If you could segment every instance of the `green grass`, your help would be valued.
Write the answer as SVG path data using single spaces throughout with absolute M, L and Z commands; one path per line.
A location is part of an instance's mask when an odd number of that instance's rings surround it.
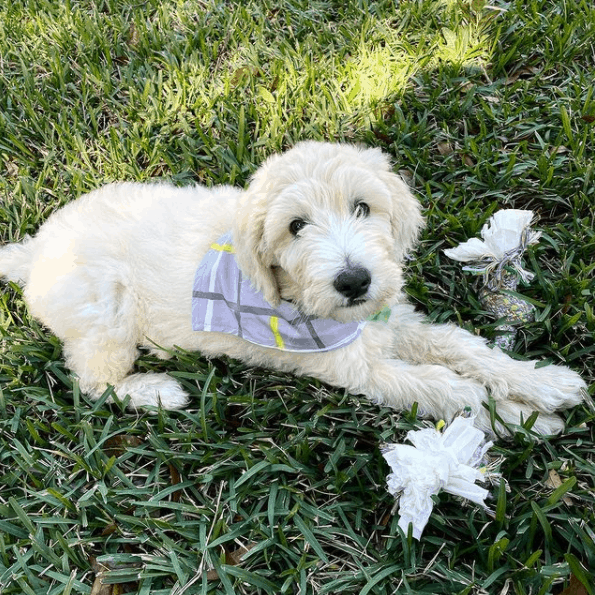
M 0 242 L 10 242 L 35 231 L 52 210 L 81 194 L 111 180 L 164 178 L 177 183 L 244 184 L 265 157 L 302 139 L 348 140 L 380 147 L 392 154 L 423 203 L 429 221 L 424 240 L 410 264 L 408 289 L 413 301 L 435 321 L 452 321 L 491 337 L 494 325 L 478 303 L 475 281 L 442 255 L 442 250 L 477 234 L 490 215 L 500 207 L 531 208 L 539 214 L 543 238 L 527 260 L 537 279 L 520 290 L 538 305 L 536 321 L 523 328 L 514 351 L 520 356 L 571 365 L 594 387 L 595 135 L 595 11 L 589 2 L 574 0 L 473 0 L 329 1 L 107 0 L 13 0 L 0 6 Z M 396 413 L 309 380 L 248 369 L 234 361 L 209 361 L 184 352 L 165 363 L 144 356 L 138 369 L 166 370 L 181 381 L 195 398 L 187 412 L 132 413 L 119 406 L 87 402 L 62 364 L 60 343 L 28 315 L 18 287 L 3 285 L 0 301 L 0 592 L 7 595 L 91 593 L 98 572 L 112 587 L 102 593 L 307 594 L 559 594 L 574 576 L 595 594 L 595 477 L 593 414 L 585 405 L 567 413 L 567 433 L 542 441 L 523 428 L 509 442 L 499 442 L 491 452 L 501 459 L 502 483 L 493 487 L 495 517 L 442 493 L 419 543 L 399 532 L 392 497 L 384 490 L 387 468 L 378 448 L 384 442 L 404 440 L 405 431 L 420 426 L 414 413 Z M 562 484 L 547 483 L 554 471 Z

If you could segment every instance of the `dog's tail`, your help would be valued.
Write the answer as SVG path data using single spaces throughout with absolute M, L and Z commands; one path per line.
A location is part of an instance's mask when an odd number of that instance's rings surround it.
M 26 237 L 22 242 L 10 244 L 0 247 L 0 277 L 6 277 L 8 280 L 23 284 L 28 280 L 30 272 L 33 250 L 33 244 L 30 237 Z

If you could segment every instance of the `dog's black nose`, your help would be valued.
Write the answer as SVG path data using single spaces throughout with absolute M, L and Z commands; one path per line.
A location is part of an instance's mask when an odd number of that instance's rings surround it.
M 371 283 L 371 276 L 369 271 L 362 267 L 342 271 L 335 279 L 333 285 L 338 292 L 347 298 L 352 301 L 364 295 L 367 291 Z

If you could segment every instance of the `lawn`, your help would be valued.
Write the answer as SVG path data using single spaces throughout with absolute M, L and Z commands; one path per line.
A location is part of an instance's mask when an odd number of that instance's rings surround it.
M 176 184 L 245 184 L 265 157 L 306 138 L 356 142 L 385 149 L 422 202 L 429 225 L 409 267 L 407 288 L 412 301 L 434 321 L 451 321 L 491 339 L 495 326 L 477 301 L 477 280 L 441 251 L 477 234 L 492 213 L 501 208 L 529 208 L 539 216 L 540 243 L 530 249 L 526 264 L 537 277 L 518 289 L 537 306 L 536 320 L 522 328 L 514 349 L 516 356 L 570 365 L 594 388 L 595 120 L 595 9 L 591 2 L 572 0 L 404 0 L 398 1 L 214 0 L 12 0 L 0 6 L 0 243 L 16 241 L 35 230 L 59 205 L 112 180 L 169 180 Z M 379 448 L 385 442 L 403 441 L 407 431 L 424 425 L 413 412 L 398 413 L 308 379 L 249 369 L 232 360 L 209 360 L 181 351 L 166 363 L 143 355 L 138 370 L 168 371 L 195 397 L 188 411 L 152 415 L 86 399 L 62 362 L 60 342 L 28 315 L 18 286 L 1 284 L 0 311 L 0 594 L 239 594 L 533 594 L 595 594 L 595 413 L 587 403 L 566 413 L 567 429 L 561 436 L 538 438 L 527 425 L 489 451 L 503 476 L 492 488 L 494 516 L 442 492 L 420 542 L 400 532 L 393 498 L 386 490 L 387 467 Z

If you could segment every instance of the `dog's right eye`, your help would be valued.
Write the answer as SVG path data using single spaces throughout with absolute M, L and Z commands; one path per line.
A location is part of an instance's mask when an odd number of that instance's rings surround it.
M 300 231 L 307 225 L 307 222 L 302 219 L 295 219 L 290 223 L 289 227 L 289 231 L 293 236 L 297 236 Z

